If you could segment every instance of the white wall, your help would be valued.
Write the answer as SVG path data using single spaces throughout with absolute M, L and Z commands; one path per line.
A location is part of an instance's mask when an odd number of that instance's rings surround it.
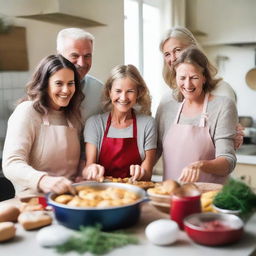
M 92 27 L 84 28 L 95 36 L 95 49 L 91 73 L 104 81 L 106 79 L 111 68 L 118 64 L 123 63 L 124 59 L 124 34 L 123 30 L 124 24 L 124 20 L 123 1 L 117 0 L 75 0 L 71 1 L 63 0 L 59 0 L 60 6 L 57 8 L 62 12 L 98 21 L 107 25 L 103 26 Z M 27 28 L 27 39 L 29 62 L 29 69 L 33 70 L 41 58 L 49 54 L 56 52 L 56 36 L 59 30 L 65 28 L 65 26 L 57 25 L 50 23 L 20 18 L 13 18 L 14 24 L 18 26 L 23 26 Z M 10 1 L 0 0 L 1 14 L 4 10 L 6 15 L 18 15 L 19 5 L 17 5 L 17 1 L 11 0 Z M 37 0 L 21 0 L 25 3 L 31 3 L 31 10 L 35 11 L 39 9 L 33 5 L 39 4 Z M 20 15 L 24 15 L 24 10 L 20 8 L 21 12 Z M 49 0 L 46 5 L 49 10 Z M 27 9 L 25 14 L 30 14 Z M 15 1 L 16 2 L 15 9 L 14 6 Z
M 187 25 L 190 30 L 195 31 L 201 31 L 206 33 L 206 36 L 198 36 L 197 38 L 203 46 L 209 58 L 216 63 L 216 56 L 228 57 L 226 59 L 220 62 L 218 67 L 220 76 L 232 86 L 236 93 L 238 100 L 237 104 L 239 116 L 251 116 L 254 118 L 254 125 L 256 128 L 256 112 L 255 110 L 256 92 L 248 87 L 245 80 L 245 76 L 247 71 L 256 65 L 254 59 L 254 48 L 256 48 L 256 31 L 255 27 L 256 17 L 256 0 L 187 0 Z M 247 42 L 242 46 L 238 44 Z
M 187 12 L 189 13 L 187 22 L 187 26 L 192 30 L 199 30 L 206 33 L 207 37 L 201 37 L 202 44 L 213 44 L 245 42 L 255 42 L 256 40 L 255 26 L 256 16 L 256 0 L 187 0 Z
M 93 59 L 93 65 L 90 73 L 103 81 L 106 80 L 112 67 L 116 65 L 124 63 L 124 20 L 123 1 L 119 0 L 75 0 L 71 1 L 61 0 L 57 2 L 64 4 L 57 8 L 70 14 L 84 17 L 88 19 L 92 19 L 107 24 L 104 26 L 85 28 L 95 36 L 95 49 Z M 24 95 L 25 85 L 28 81 L 31 73 L 42 58 L 48 55 L 56 52 L 56 36 L 59 30 L 65 28 L 64 26 L 33 20 L 17 18 L 12 18 L 14 25 L 26 27 L 26 35 L 28 52 L 29 68 L 28 72 L 0 72 L 0 157 L 1 155 L 1 150 L 6 129 L 6 123 L 15 102 Z M 47 8 L 52 9 L 51 3 L 54 2 L 54 9 L 56 6 L 56 0 L 38 1 L 39 0 L 0 0 L 0 12 L 8 16 L 13 15 L 31 14 L 30 11 L 38 11 L 38 8 L 44 8 L 44 2 Z M 25 7 L 25 3 L 30 4 Z M 42 3 L 37 6 L 38 2 Z M 22 13 L 18 13 L 20 9 Z M 30 6 L 31 10 L 27 9 Z
M 210 59 L 216 62 L 216 57 L 219 56 L 227 57 L 229 59 L 224 60 L 219 63 L 220 76 L 232 86 L 235 91 L 237 95 L 237 102 L 238 114 L 241 116 L 253 116 L 255 125 L 256 126 L 256 91 L 247 86 L 245 79 L 246 74 L 249 70 L 255 66 L 254 57 L 255 59 L 254 51 L 254 47 L 238 46 L 227 46 L 223 45 L 221 46 L 214 46 L 205 48 Z
M 71 11 L 77 15 L 81 16 L 84 9 L 87 17 L 106 24 L 106 26 L 92 27 L 86 29 L 95 36 L 95 48 L 93 61 L 93 65 L 92 69 L 90 73 L 100 79 L 105 81 L 109 75 L 110 70 L 116 65 L 124 63 L 124 11 L 123 0 L 74 0 L 76 1 L 65 0 L 69 9 L 66 11 Z M 81 6 L 75 11 L 75 7 L 74 2 L 77 2 L 77 6 Z

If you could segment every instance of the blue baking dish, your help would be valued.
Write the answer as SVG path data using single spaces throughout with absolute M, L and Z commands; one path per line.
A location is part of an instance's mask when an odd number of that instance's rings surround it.
M 146 196 L 146 192 L 142 189 L 136 186 L 128 184 L 118 183 L 105 183 L 87 182 L 83 183 L 76 184 L 73 186 L 82 185 L 101 189 L 109 187 L 116 187 L 125 189 L 130 190 L 137 193 L 139 199 L 134 203 L 122 206 L 116 207 L 94 208 L 96 207 L 71 207 L 67 205 L 58 203 L 53 200 L 57 195 L 51 192 L 48 196 L 48 205 L 52 206 L 53 208 L 56 219 L 59 223 L 69 228 L 74 229 L 78 229 L 82 226 L 89 226 L 94 225 L 98 223 L 102 225 L 102 230 L 113 230 L 125 228 L 129 227 L 135 224 L 138 220 L 140 216 L 140 211 L 141 203 L 147 200 Z

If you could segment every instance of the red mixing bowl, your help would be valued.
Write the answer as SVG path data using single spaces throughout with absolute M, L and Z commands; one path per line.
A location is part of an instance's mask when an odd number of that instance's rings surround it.
M 242 237 L 244 224 L 242 220 L 237 216 L 231 214 L 211 213 L 197 213 L 189 216 L 184 219 L 184 228 L 186 232 L 191 239 L 197 243 L 210 246 L 215 246 L 227 244 L 236 242 Z

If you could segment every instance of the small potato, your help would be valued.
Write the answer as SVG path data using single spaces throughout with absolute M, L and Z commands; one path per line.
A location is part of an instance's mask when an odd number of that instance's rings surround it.
M 0 222 L 17 222 L 18 215 L 20 214 L 20 210 L 16 207 L 15 206 L 6 204 L 7 205 L 1 205 L 0 208 Z

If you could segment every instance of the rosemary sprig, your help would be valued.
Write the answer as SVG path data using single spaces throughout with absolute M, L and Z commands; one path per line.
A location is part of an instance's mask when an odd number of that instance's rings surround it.
M 123 232 L 105 232 L 101 231 L 101 225 L 97 225 L 95 226 L 81 227 L 79 231 L 74 234 L 68 241 L 61 245 L 57 246 L 57 251 L 60 253 L 64 253 L 72 251 L 75 251 L 81 254 L 86 252 L 90 252 L 96 255 L 104 254 L 117 247 L 120 247 L 129 244 L 137 244 L 138 240 L 137 238 L 127 234 Z

